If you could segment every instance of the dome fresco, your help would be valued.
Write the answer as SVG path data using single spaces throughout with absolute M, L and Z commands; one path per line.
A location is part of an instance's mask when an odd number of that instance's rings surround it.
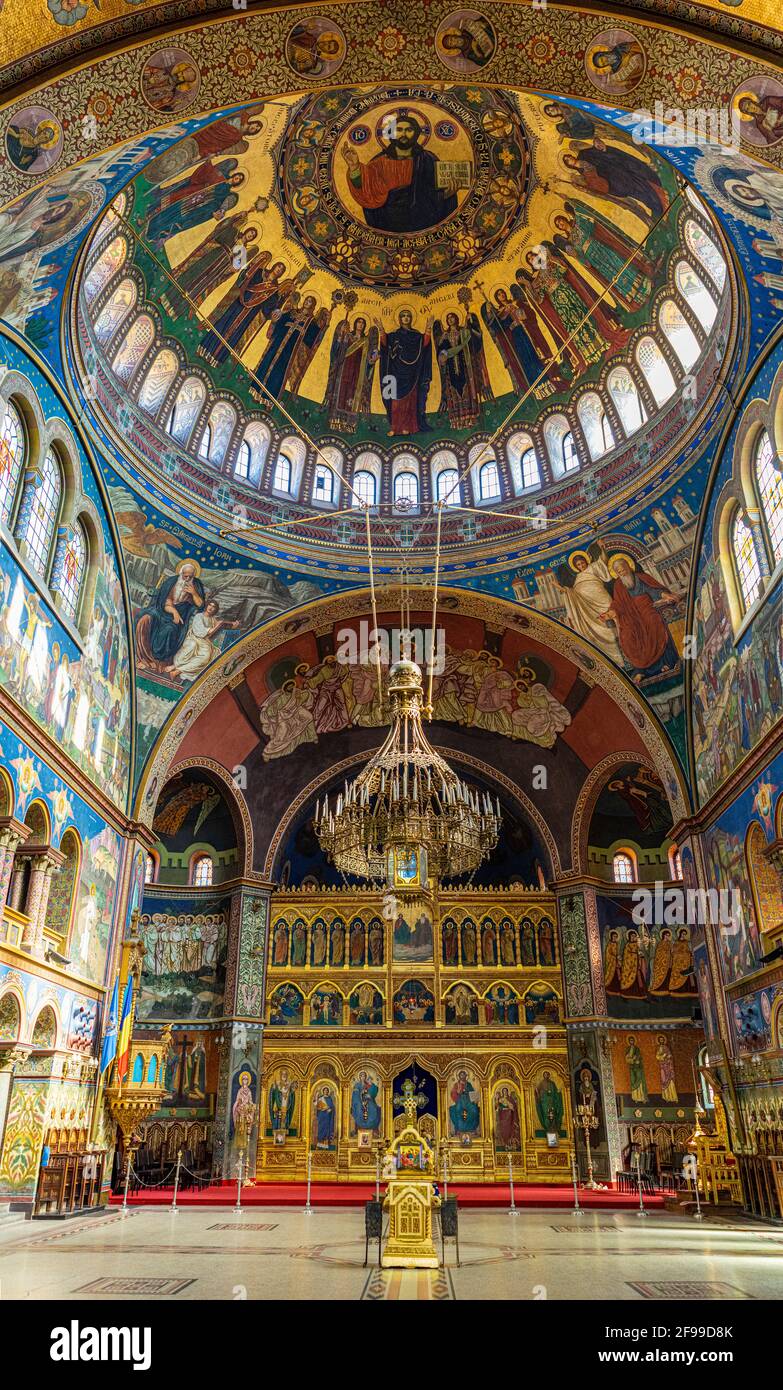
M 554 525 L 586 510 L 598 492 L 626 494 L 657 473 L 705 414 L 732 329 L 730 280 L 720 233 L 705 206 L 664 158 L 590 112 L 530 93 L 454 85 L 331 88 L 225 114 L 168 148 L 127 185 L 97 226 L 81 262 L 74 344 L 97 419 L 131 447 L 142 472 L 240 535 L 244 526 L 311 514 L 307 538 L 345 549 L 362 545 L 363 529 L 329 518 L 370 504 L 378 549 L 386 548 L 413 517 L 420 545 L 432 538 L 434 503 L 445 503 L 444 544 L 472 542 L 460 507 L 486 507 L 489 537 L 519 533 L 519 517 L 542 505 Z

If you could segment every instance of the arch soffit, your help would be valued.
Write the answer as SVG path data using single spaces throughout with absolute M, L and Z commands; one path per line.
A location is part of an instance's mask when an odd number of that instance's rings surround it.
M 199 757 L 183 759 L 171 765 L 165 780 L 161 785 L 161 793 L 166 783 L 182 772 L 193 768 L 211 775 L 220 785 L 220 790 L 227 802 L 238 837 L 241 841 L 240 850 L 241 872 L 243 877 L 253 877 L 253 848 L 254 840 L 252 823 L 246 802 L 239 793 L 235 783 L 229 772 L 219 763 L 214 760 Z M 153 815 L 158 798 L 152 808 Z
M 628 762 L 635 762 L 659 776 L 659 771 L 650 756 L 642 756 L 637 752 L 614 752 L 602 760 L 591 770 L 580 791 L 574 811 L 571 835 L 571 855 L 573 868 L 580 873 L 588 873 L 588 846 L 590 826 L 597 801 L 605 787 L 609 777 L 616 768 Z M 676 823 L 676 812 L 672 807 L 670 797 L 667 792 L 667 800 L 672 816 L 672 824 Z M 664 836 L 662 843 L 670 836 Z
M 586 685 L 600 685 L 642 736 L 651 766 L 663 782 L 675 821 L 689 812 L 690 796 L 682 769 L 663 726 L 631 681 L 590 644 L 557 621 L 504 599 L 457 588 L 441 587 L 440 598 L 454 600 L 450 615 L 484 619 L 494 625 L 501 624 L 554 651 L 572 665 Z M 250 633 L 214 661 L 171 712 L 160 731 L 143 770 L 136 793 L 135 814 L 143 824 L 151 824 L 157 788 L 174 770 L 177 749 L 192 724 L 226 685 L 229 675 L 233 681 L 258 659 L 291 639 L 292 611 L 313 616 L 308 626 L 319 629 L 339 621 L 368 615 L 370 590 L 362 588 L 314 600 L 279 616 Z M 399 609 L 400 591 L 391 587 L 376 591 L 379 611 Z M 229 775 L 218 763 L 212 763 L 213 769 L 225 778 Z M 211 760 L 195 759 L 191 765 L 208 765 Z M 297 631 L 304 632 L 306 625 L 303 621 Z M 645 761 L 636 751 L 632 757 Z

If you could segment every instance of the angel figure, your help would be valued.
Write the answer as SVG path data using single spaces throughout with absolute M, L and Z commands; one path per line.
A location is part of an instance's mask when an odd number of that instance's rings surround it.
M 480 321 L 475 313 L 467 311 L 464 324 L 460 324 L 458 313 L 451 311 L 445 316 L 445 325 L 436 319 L 433 326 L 433 336 L 441 380 L 441 413 L 447 413 L 451 428 L 460 429 L 475 425 L 480 416 L 483 402 L 492 398 L 492 394 L 486 365 Z
M 262 393 L 251 386 L 251 394 L 261 401 L 269 395 L 277 398 L 284 387 L 293 393 L 297 390 L 329 323 L 331 310 L 323 308 L 319 310 L 315 296 L 307 295 L 300 301 L 299 291 L 294 291 L 280 306 L 271 312 L 266 333 L 267 345 L 255 369 L 255 376 L 267 388 Z
M 153 823 L 153 829 L 159 835 L 176 836 L 186 821 L 192 809 L 198 806 L 200 809 L 193 832 L 194 836 L 200 827 L 220 800 L 220 795 L 210 783 L 188 782 L 177 787 L 156 814 Z
M 368 328 L 367 319 L 359 315 L 351 326 L 347 317 L 338 324 L 332 340 L 326 401 L 330 428 L 352 433 L 356 431 L 358 422 L 369 414 L 374 366 L 379 356 L 379 334 L 376 327 Z
M 219 617 L 219 605 L 216 599 L 212 598 L 206 602 L 203 612 L 196 614 L 192 619 L 186 639 L 174 659 L 172 674 L 181 680 L 195 680 L 206 668 L 221 650 L 220 643 L 213 641 L 218 633 L 224 630 L 231 630 L 235 631 L 241 627 L 240 621 Z

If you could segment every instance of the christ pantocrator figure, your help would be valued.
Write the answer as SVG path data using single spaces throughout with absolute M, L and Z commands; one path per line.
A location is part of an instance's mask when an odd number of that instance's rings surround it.
M 446 179 L 445 186 L 439 186 L 437 157 L 422 146 L 422 125 L 414 116 L 399 112 L 384 123 L 385 148 L 365 163 L 361 162 L 355 149 L 349 144 L 343 145 L 342 154 L 348 168 L 348 185 L 352 197 L 363 211 L 367 225 L 380 230 L 399 233 L 414 233 L 437 225 L 457 210 L 457 193 L 452 181 Z

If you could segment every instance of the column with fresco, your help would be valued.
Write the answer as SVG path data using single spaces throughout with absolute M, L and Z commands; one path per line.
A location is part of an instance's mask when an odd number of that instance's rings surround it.
M 614 1096 L 615 1090 L 608 1028 L 602 1025 L 607 1013 L 595 888 L 584 881 L 555 882 L 564 979 L 566 1018 L 573 1112 L 575 1117 L 575 1144 L 581 1178 L 587 1179 L 587 1153 L 584 1132 L 576 1123 L 578 1105 L 588 1105 L 598 1123 L 590 1132 L 590 1144 L 595 1179 L 600 1182 L 610 1182 L 621 1165 L 621 1139 Z
M 236 1177 L 241 1159 L 243 1173 L 254 1178 L 259 1124 L 258 1112 L 263 1052 L 263 1021 L 266 964 L 271 884 L 244 882 L 232 892 L 225 999 L 225 1020 L 221 1043 L 213 1142 L 213 1172 L 227 1179 Z

